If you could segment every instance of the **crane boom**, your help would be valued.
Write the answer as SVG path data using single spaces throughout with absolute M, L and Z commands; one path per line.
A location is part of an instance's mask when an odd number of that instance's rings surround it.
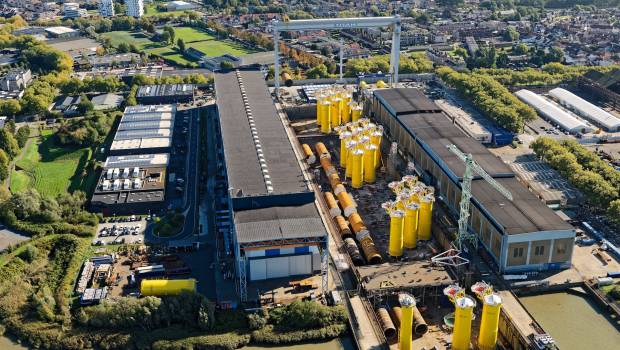
M 465 163 L 465 170 L 462 179 L 462 189 L 460 205 L 460 212 L 458 221 L 459 227 L 457 241 L 459 250 L 461 250 L 464 239 L 470 240 L 474 246 L 477 246 L 477 237 L 469 233 L 468 228 L 469 209 L 471 197 L 471 184 L 475 173 L 480 176 L 494 188 L 509 200 L 513 200 L 513 195 L 490 175 L 474 160 L 472 155 L 463 153 L 457 146 L 451 144 L 446 147 Z

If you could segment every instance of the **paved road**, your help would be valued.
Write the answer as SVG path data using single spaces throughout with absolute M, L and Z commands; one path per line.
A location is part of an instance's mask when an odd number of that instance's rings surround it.
M 199 116 L 202 108 L 193 108 L 189 110 L 190 116 L 189 121 L 188 144 L 188 148 L 185 167 L 186 171 L 186 186 L 185 190 L 186 198 L 183 212 L 186 216 L 185 225 L 181 233 L 176 236 L 163 238 L 155 236 L 153 233 L 152 225 L 148 227 L 145 233 L 145 242 L 151 244 L 162 244 L 174 240 L 180 240 L 191 239 L 196 231 L 198 219 L 198 209 L 199 205 L 198 200 L 199 195 L 198 186 L 199 132 Z M 176 136 L 177 140 L 183 138 Z

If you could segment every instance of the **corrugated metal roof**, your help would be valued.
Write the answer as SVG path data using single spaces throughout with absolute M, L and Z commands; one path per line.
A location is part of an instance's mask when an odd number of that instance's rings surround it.
M 271 182 L 274 194 L 308 192 L 307 188 L 297 159 L 280 118 L 278 115 L 262 75 L 261 71 L 241 71 L 247 102 L 254 123 L 252 127 L 245 108 L 239 84 L 235 72 L 219 73 L 215 74 L 216 96 L 224 147 L 229 184 L 235 196 L 263 195 L 268 193 L 266 179 Z M 264 159 L 264 164 L 261 168 L 260 153 Z
M 120 122 L 118 129 L 119 131 L 134 130 L 163 129 L 172 129 L 172 124 L 170 120 L 155 120 L 151 121 L 129 122 Z
M 616 131 L 620 126 L 620 119 L 599 107 L 564 89 L 560 88 L 556 88 L 549 91 L 549 95 L 555 98 L 563 105 L 575 111 L 581 116 L 594 122 L 602 126 L 609 131 Z
M 579 120 L 541 96 L 531 91 L 524 89 L 515 92 L 515 95 L 524 102 L 534 108 L 538 112 L 565 130 L 574 133 L 581 132 L 582 130 L 591 131 L 591 128 L 586 123 Z
M 234 219 L 238 243 L 245 243 L 298 238 L 310 238 L 323 237 L 327 235 L 324 226 L 314 203 L 310 203 L 300 206 L 274 207 L 240 211 L 236 212 Z
M 392 114 L 397 116 L 405 114 L 441 112 L 441 108 L 437 105 L 420 91 L 416 89 L 404 88 L 397 88 L 393 89 L 376 90 L 374 94 L 383 100 L 388 102 L 391 109 Z
M 104 169 L 110 168 L 139 167 L 164 167 L 168 165 L 169 159 L 169 153 L 159 153 L 155 154 L 128 155 L 122 156 L 108 156 L 104 165 Z

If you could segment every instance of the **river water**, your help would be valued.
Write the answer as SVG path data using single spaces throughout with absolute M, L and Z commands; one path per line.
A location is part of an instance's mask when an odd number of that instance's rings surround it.
M 335 339 L 325 342 L 321 342 L 305 344 L 269 347 L 263 346 L 251 346 L 245 347 L 240 350 L 314 350 L 319 348 L 322 350 L 356 350 L 355 344 L 351 338 L 348 337 L 344 338 Z M 26 350 L 28 348 L 12 341 L 11 339 L 5 336 L 0 336 L 0 350 Z
M 530 312 L 543 328 L 547 332 L 554 338 L 560 350 L 607 349 L 620 349 L 620 332 L 614 326 L 611 320 L 604 315 L 598 306 L 589 297 L 563 292 L 521 297 L 521 301 L 526 308 Z

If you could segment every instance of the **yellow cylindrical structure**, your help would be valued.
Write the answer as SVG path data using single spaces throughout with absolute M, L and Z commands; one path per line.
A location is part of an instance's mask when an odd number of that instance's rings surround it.
M 342 168 L 346 168 L 347 156 L 347 142 L 349 141 L 351 134 L 347 132 L 345 132 L 339 135 L 340 139 L 340 157 L 339 162 L 340 160 L 340 165 Z
M 403 254 L 403 219 L 404 215 L 402 211 L 398 210 L 393 210 L 390 214 L 390 227 L 389 250 L 389 255 L 393 257 L 401 257 Z
M 320 126 L 322 121 L 322 109 L 320 106 L 323 101 L 323 96 L 317 96 L 316 113 L 316 122 L 318 126 Z
M 500 296 L 495 293 L 487 295 L 482 298 L 483 304 L 482 318 L 481 320 L 480 331 L 478 339 L 478 347 L 482 350 L 494 350 L 496 346 L 498 335 L 498 330 L 500 313 L 502 301 Z
M 412 350 L 413 317 L 413 309 L 415 306 L 415 299 L 409 295 L 404 294 L 399 296 L 399 300 L 401 305 L 400 310 L 400 315 L 399 350 Z
M 403 234 L 403 243 L 405 248 L 416 248 L 417 244 L 418 234 L 418 226 L 419 206 L 414 203 L 410 203 L 405 206 L 405 210 Z
M 331 192 L 325 192 L 324 195 L 331 217 L 333 218 L 342 214 L 341 210 L 339 207 L 335 197 L 334 196 Z
M 357 122 L 361 117 L 362 107 L 360 106 L 356 106 L 351 109 L 351 119 L 353 122 Z
M 360 89 L 364 89 L 368 88 L 368 84 L 364 81 L 361 81 L 359 85 Z
M 475 300 L 468 296 L 464 296 L 455 300 L 454 330 L 452 337 L 452 350 L 470 350 L 471 329 L 471 325 L 473 317 L 473 310 L 475 306 Z
M 330 102 L 326 100 L 319 102 L 318 106 L 321 110 L 320 114 L 321 120 L 320 124 L 321 130 L 321 132 L 325 134 L 329 134 L 331 132 L 330 115 Z
M 353 151 L 352 166 L 352 173 L 351 180 L 352 178 L 351 184 L 353 188 L 361 188 L 363 184 L 363 158 L 364 152 L 360 149 Z
M 346 192 L 346 188 L 341 184 L 337 184 L 339 185 L 334 186 L 333 191 L 334 191 L 334 195 L 339 196 L 341 192 Z
M 376 87 L 379 88 L 386 88 L 388 86 L 383 80 L 379 80 L 378 82 L 377 80 Z
M 339 98 L 335 98 L 331 100 L 330 117 L 331 127 L 334 128 L 340 125 L 341 123 L 340 115 L 341 111 L 341 99 Z
M 346 145 L 347 151 L 347 158 L 346 162 L 345 177 L 347 178 L 351 178 L 352 176 L 353 162 L 353 152 L 356 148 L 357 146 L 357 142 L 353 141 L 349 141 Z
M 345 218 L 339 215 L 334 217 L 334 220 L 337 226 L 342 239 L 353 237 L 353 235 L 350 229 L 349 230 L 349 225 Z
M 355 203 L 352 199 L 350 195 L 345 191 L 342 191 L 337 194 L 338 201 L 344 213 L 344 216 L 348 218 L 348 217 L 357 212 Z
M 379 167 L 380 166 L 381 158 L 381 149 L 380 147 L 381 143 L 382 133 L 378 131 L 376 131 L 372 133 L 371 138 L 371 142 L 374 146 L 378 147 L 377 148 L 375 155 L 375 167 Z
M 420 202 L 418 230 L 418 240 L 430 240 L 431 236 L 432 209 L 434 199 L 433 195 L 426 195 L 420 198 Z
M 376 169 L 374 165 L 375 159 L 376 147 L 373 145 L 367 145 L 364 154 L 363 166 L 364 176 L 364 183 L 374 183 L 376 180 Z
M 140 287 L 140 292 L 142 296 L 158 296 L 177 295 L 184 291 L 188 291 L 192 292 L 196 290 L 196 279 L 169 280 L 165 280 L 155 279 L 153 280 L 142 280 Z
M 350 106 L 351 99 L 351 95 L 349 94 L 345 94 L 342 100 L 341 112 L 342 122 L 342 123 L 346 123 L 350 122 L 351 118 L 350 113 L 351 115 L 351 104 Z

